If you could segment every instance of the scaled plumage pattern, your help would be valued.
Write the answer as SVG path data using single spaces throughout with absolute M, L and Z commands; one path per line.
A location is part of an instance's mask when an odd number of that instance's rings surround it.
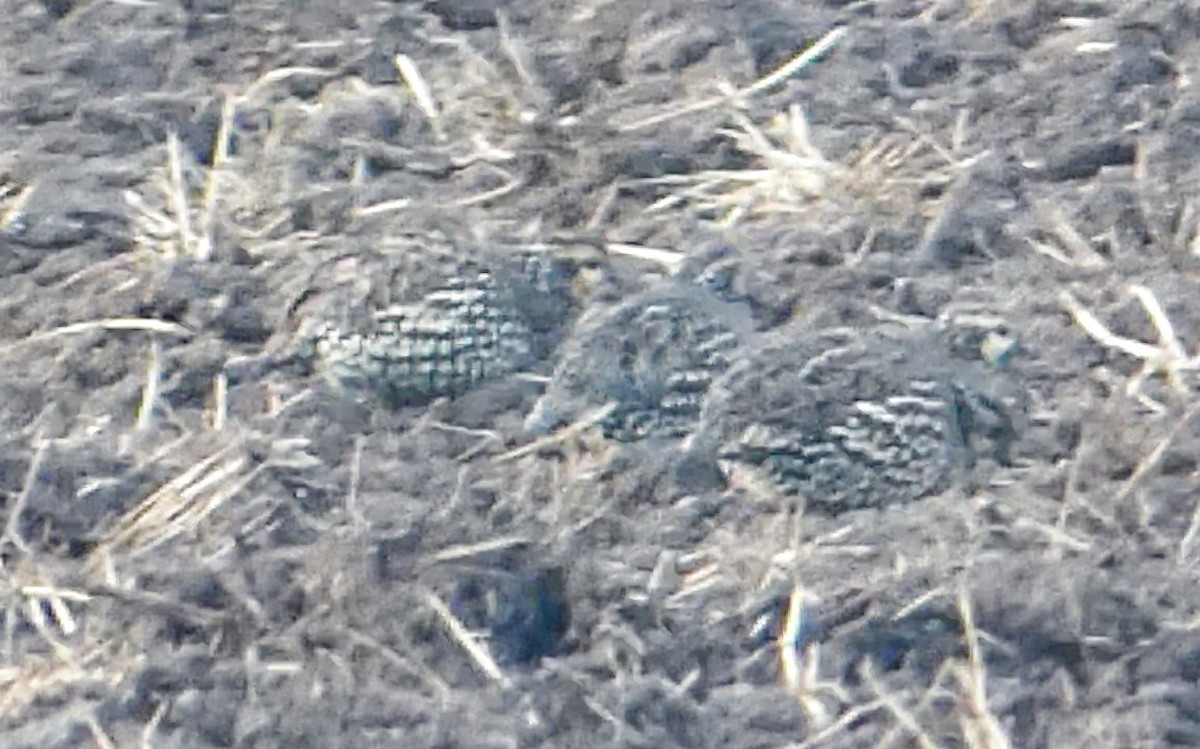
M 491 379 L 530 368 L 550 357 L 583 304 L 580 295 L 580 271 L 596 262 L 591 254 L 587 261 L 546 251 L 470 258 L 414 299 L 370 311 L 358 325 L 329 321 L 313 326 L 309 335 L 316 370 L 331 389 L 355 400 L 375 398 L 392 407 L 424 404 L 441 397 L 457 397 Z
M 818 332 L 790 328 L 778 331 L 771 341 L 747 354 L 714 387 L 705 404 L 701 425 L 688 448 L 714 454 L 718 459 L 759 470 L 782 495 L 803 495 L 809 507 L 829 513 L 908 502 L 941 492 L 967 473 L 981 456 L 1006 464 L 1022 418 L 1022 402 L 1008 376 L 981 363 L 954 359 L 935 333 L 842 330 Z
M 611 405 L 614 409 L 601 424 L 606 437 L 622 441 L 685 438 L 695 426 L 710 385 L 730 367 L 738 350 L 753 336 L 753 323 L 746 309 L 720 299 L 702 287 L 672 280 L 613 306 L 594 309 L 582 319 L 563 348 L 549 386 L 526 420 L 526 429 L 536 435 L 584 416 L 589 410 Z

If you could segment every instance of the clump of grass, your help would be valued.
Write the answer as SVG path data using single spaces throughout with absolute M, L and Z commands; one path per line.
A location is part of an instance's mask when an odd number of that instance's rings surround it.
M 224 104 L 211 167 L 205 174 L 201 185 L 194 186 L 192 176 L 199 168 L 186 153 L 176 133 L 170 132 L 164 149 L 165 162 L 148 176 L 145 194 L 132 190 L 125 191 L 125 200 L 130 209 L 134 232 L 135 246 L 154 255 L 169 259 L 184 257 L 202 261 L 211 260 L 214 251 L 218 207 L 222 204 L 223 166 L 229 159 L 234 102 L 228 98 Z
M 941 209 L 942 197 L 953 183 L 977 158 L 960 158 L 928 137 L 914 132 L 883 134 L 835 160 L 828 157 L 814 144 L 806 117 L 800 105 L 794 104 L 761 127 L 740 110 L 730 114 L 734 127 L 719 131 L 754 165 L 745 169 L 704 171 L 696 174 L 671 176 L 644 181 L 672 188 L 670 193 L 648 209 L 654 213 L 683 206 L 712 218 L 721 226 L 733 226 L 748 221 L 799 216 L 808 220 L 835 219 L 848 214 L 866 217 L 876 223 L 904 221 L 914 214 L 934 219 Z
M 1143 395 L 1142 389 L 1147 380 L 1161 373 L 1176 393 L 1189 393 L 1195 372 L 1200 366 L 1200 351 L 1189 353 L 1178 336 L 1174 325 L 1155 295 L 1149 288 L 1139 284 L 1133 284 L 1128 288 L 1129 295 L 1139 303 L 1157 333 L 1158 340 L 1152 343 L 1134 339 L 1115 333 L 1065 289 L 1059 295 L 1060 303 L 1080 328 L 1100 345 L 1143 361 L 1142 368 L 1126 383 L 1126 393 L 1160 412 L 1163 406 L 1153 403 Z

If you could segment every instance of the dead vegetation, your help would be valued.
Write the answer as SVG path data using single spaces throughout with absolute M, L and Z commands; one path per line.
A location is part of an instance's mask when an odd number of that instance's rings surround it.
M 290 78 L 331 79 L 333 70 L 285 67 L 266 73 L 241 92 L 224 94 L 211 164 L 198 164 L 173 132 L 162 147 L 163 163 L 125 195 L 134 230 L 134 249 L 156 264 L 220 261 L 231 241 L 262 260 L 303 252 L 342 221 L 362 222 L 415 211 L 421 201 L 396 195 L 345 204 L 339 190 L 366 184 L 373 145 L 353 137 L 338 142 L 340 160 L 350 165 L 343 186 L 331 181 L 308 185 L 295 182 L 294 145 L 312 136 L 313 126 L 377 104 L 394 113 L 414 108 L 424 122 L 425 155 L 443 159 L 454 175 L 448 195 L 462 208 L 498 201 L 523 190 L 522 178 L 508 167 L 517 156 L 507 146 L 519 124 L 545 118 L 544 99 L 518 40 L 505 36 L 504 61 L 489 60 L 460 38 L 439 40 L 460 68 L 425 68 L 403 52 L 392 59 L 403 86 L 381 88 L 353 78 L 331 83 L 313 103 L 298 103 L 277 92 Z M 106 600 L 118 596 L 139 616 L 160 616 L 151 602 L 209 625 L 221 620 L 163 592 L 140 589 L 143 573 L 165 559 L 190 559 L 208 568 L 265 529 L 281 500 L 250 494 L 249 489 L 268 469 L 315 466 L 302 436 L 271 437 L 269 423 L 239 423 L 226 413 L 226 380 L 216 378 L 204 434 L 191 435 L 148 459 L 176 465 L 174 475 L 100 529 L 82 567 L 83 590 L 60 589 L 49 577 L 26 580 L 42 555 L 16 532 L 23 503 L 11 504 L 6 540 L 21 556 L 16 568 L 7 570 L 10 589 L 7 686 L 0 700 L 0 714 L 15 720 L 24 710 L 81 681 L 119 683 L 149 658 L 118 620 L 99 628 L 90 620 L 114 615 Z M 624 132 L 647 132 L 670 120 L 712 109 L 727 110 L 729 127 L 718 131 L 757 165 L 742 171 L 711 171 L 645 181 L 668 192 L 644 211 L 662 222 L 688 211 L 711 216 L 726 227 L 750 221 L 785 220 L 818 208 L 831 216 L 848 210 L 880 215 L 920 210 L 918 195 L 933 181 L 944 190 L 963 160 L 922 135 L 888 133 L 839 162 L 830 161 L 815 146 L 802 110 L 794 104 L 761 127 L 747 113 L 750 102 L 807 67 L 834 53 L 847 31 L 839 27 L 774 72 L 740 89 L 726 86 L 710 99 L 671 103 L 659 114 L 617 127 Z M 794 695 L 808 720 L 811 734 L 794 746 L 821 747 L 873 711 L 889 714 L 895 735 L 911 735 L 923 746 L 935 745 L 921 726 L 931 698 L 912 709 L 865 674 L 879 695 L 872 701 L 856 704 L 845 688 L 820 676 L 819 643 L 809 640 L 805 588 L 798 584 L 787 597 L 776 643 L 780 687 Z M 606 414 L 602 410 L 561 433 L 499 455 L 494 465 L 518 478 L 513 490 L 534 506 L 547 501 L 561 547 L 615 510 L 600 492 L 601 468 L 589 428 Z M 730 549 L 700 548 L 661 558 L 644 592 L 667 611 L 686 612 L 702 605 L 707 617 L 737 622 L 744 612 L 720 607 L 752 601 L 773 576 L 792 576 L 801 559 L 820 552 L 821 538 L 799 550 L 797 536 L 788 529 L 790 551 L 729 554 Z M 955 703 L 965 742 L 974 749 L 995 749 L 1009 745 L 987 704 L 984 666 L 964 594 L 962 603 L 969 659 L 944 667 L 960 691 Z M 477 633 L 470 632 L 435 591 L 427 590 L 422 602 L 484 679 L 506 689 L 513 685 Z M 163 343 L 153 340 L 139 410 L 122 418 L 134 433 L 152 434 L 165 406 L 159 394 Z M 8 347 L 45 343 L 81 330 L 131 328 L 169 336 L 186 331 L 156 320 L 99 320 L 41 333 Z M 265 105 L 273 127 L 257 142 L 232 147 L 238 120 Z M 289 227 L 290 207 L 312 198 L 331 198 L 316 229 Z M 15 649 L 12 630 L 18 605 L 38 633 L 46 655 Z M 639 732 L 597 693 L 587 700 L 591 710 L 621 736 Z M 684 249 L 664 250 L 612 242 L 612 252 L 673 265 Z M 349 489 L 345 516 L 322 530 L 335 536 L 361 523 L 355 481 Z M 412 660 L 360 631 L 360 640 L 412 671 Z M 536 467 L 538 453 L 566 447 L 567 460 L 547 469 Z M 423 680 L 447 690 L 452 677 L 420 665 Z M 430 554 L 430 563 L 465 557 L 452 547 Z M 261 624 L 268 624 L 263 603 L 245 599 Z M 623 635 L 637 651 L 646 647 L 632 630 Z M 789 515 L 766 511 L 764 515 L 790 526 Z M 249 443 L 265 444 L 267 455 L 252 456 Z M 114 745 L 92 721 L 98 744 Z M 502 539 L 481 540 L 489 550 Z M 464 186 L 494 184 L 481 192 Z M 686 693 L 687 680 L 671 688 Z
M 27 444 L 28 471 L 22 491 L 7 500 L 2 554 L 6 630 L 0 676 L 0 718 L 11 726 L 70 695 L 98 687 L 115 690 L 147 665 L 156 621 L 180 619 L 197 628 L 214 652 L 248 630 L 237 654 L 262 679 L 310 678 L 318 691 L 356 680 L 354 653 L 362 648 L 439 700 L 472 700 L 482 689 L 522 689 L 490 654 L 485 635 L 465 627 L 440 588 L 420 576 L 426 570 L 524 546 L 532 535 L 422 540 L 403 581 L 419 591 L 401 600 L 412 609 L 340 622 L 338 604 L 391 595 L 377 580 L 342 573 L 337 564 L 289 567 L 315 600 L 337 588 L 346 601 L 308 600 L 306 618 L 285 631 L 254 630 L 285 625 L 270 602 L 243 588 L 225 611 L 188 601 L 172 587 L 191 568 L 239 576 L 232 559 L 270 549 L 272 535 L 290 524 L 342 541 L 327 552 L 354 570 L 376 538 L 363 509 L 385 491 L 359 487 L 364 471 L 377 484 L 386 468 L 362 465 L 363 444 L 337 446 L 337 475 L 349 477 L 333 505 L 309 514 L 293 486 L 270 478 L 332 469 L 318 449 L 322 435 L 294 431 L 298 424 L 321 430 L 322 420 L 290 420 L 311 394 L 291 382 L 252 420 L 230 409 L 230 380 L 214 375 L 195 428 L 167 442 L 161 438 L 181 421 L 162 391 L 166 353 L 201 332 L 164 320 L 117 316 L 73 322 L 0 343 L 0 352 L 17 357 L 52 347 L 83 333 L 146 335 L 139 408 L 110 416 L 135 463 L 167 476 L 90 534 L 88 552 L 66 559 L 20 531 L 45 444 Z M 411 434 L 434 443 L 449 433 L 470 443 L 443 466 L 462 470 L 458 494 L 428 499 L 480 521 L 473 530 L 523 518 L 543 546 L 561 554 L 581 547 L 618 570 L 577 636 L 582 655 L 546 667 L 580 689 L 584 706 L 608 735 L 651 742 L 625 702 L 626 686 L 661 678 L 665 703 L 698 693 L 700 663 L 671 678 L 654 670 L 663 646 L 620 619 L 629 602 L 690 624 L 686 632 L 770 630 L 771 687 L 793 696 L 807 728 L 781 747 L 847 746 L 864 721 L 881 726 L 879 746 L 1006 748 L 1014 745 L 1005 716 L 996 714 L 987 661 L 989 635 L 976 624 L 970 591 L 943 581 L 915 598 L 954 597 L 964 655 L 948 659 L 921 689 L 897 687 L 865 660 L 856 686 L 823 669 L 823 645 L 810 631 L 826 602 L 813 591 L 832 586 L 816 574 L 863 562 L 895 565 L 871 579 L 883 590 L 905 578 L 904 565 L 844 528 L 808 527 L 801 512 L 739 475 L 730 490 L 753 522 L 728 522 L 702 540 L 657 553 L 651 570 L 595 550 L 606 542 L 629 542 L 632 524 L 656 543 L 674 516 L 660 508 L 623 516 L 653 482 L 611 478 L 607 449 L 590 429 L 606 415 L 602 409 L 550 437 L 515 448 L 497 434 L 423 420 Z M 432 39 L 437 55 L 393 54 L 396 85 L 374 85 L 331 68 L 292 66 L 271 70 L 240 90 L 220 92 L 220 122 L 210 164 L 199 164 L 174 132 L 161 147 L 161 164 L 125 194 L 140 267 L 226 262 L 237 247 L 277 277 L 341 233 L 387 234 L 411 221 L 422 226 L 432 205 L 457 217 L 519 199 L 529 188 L 524 152 L 533 124 L 580 139 L 591 136 L 579 117 L 555 112 L 520 33 L 500 19 L 498 57 L 483 53 L 462 33 Z M 837 158 L 826 156 L 799 103 L 771 113 L 772 93 L 812 66 L 832 66 L 852 29 L 837 27 L 771 73 L 738 87 L 728 82 L 698 100 L 668 102 L 654 115 L 616 116 L 610 124 L 619 135 L 649 134 L 678 119 L 721 113 L 717 132 L 751 166 L 619 181 L 592 197 L 590 229 L 604 229 L 614 203 L 652 188 L 658 199 L 636 206 L 642 220 L 662 225 L 700 215 L 726 227 L 804 220 L 818 226 L 855 214 L 880 230 L 917 215 L 936 223 L 957 180 L 988 153 L 974 148 L 965 114 L 940 138 L 905 118 Z M 1193 373 L 1199 361 L 1148 286 L 1127 286 L 1157 334 L 1149 341 L 1122 334 L 1074 290 L 1061 289 L 1058 301 L 1080 333 L 1138 366 L 1125 391 L 1153 413 L 1169 412 L 1143 388 L 1160 375 L 1187 410 L 1116 491 L 1117 501 L 1135 493 L 1192 424 Z M 1056 241 L 1035 243 L 1036 253 L 1074 269 L 1103 267 L 1103 256 L 1058 213 L 1048 230 Z M 337 123 L 379 110 L 411 129 L 413 148 L 392 152 L 357 130 L 334 138 Z M 603 238 L 610 253 L 671 267 L 688 248 L 663 248 Z M 560 241 L 541 221 L 505 218 L 483 232 L 506 231 L 532 243 Z M 0 230 L 20 219 L 27 188 L 0 180 Z M 1085 553 L 1090 545 L 1031 512 L 1024 520 L 1057 539 L 1058 554 Z M 406 163 L 403 180 L 375 182 L 372 163 L 389 159 Z M 454 644 L 448 655 L 413 654 L 432 629 Z M 1180 564 L 1188 562 L 1200 528 L 1200 507 L 1178 545 Z M 118 746 L 90 708 L 82 718 L 98 746 Z M 301 101 L 285 91 L 293 79 L 316 81 L 321 95 Z M 332 152 L 329 164 L 297 164 L 311 140 Z M 769 615 L 751 616 L 781 579 L 788 592 Z M 143 723 L 147 747 L 170 706 L 164 700 Z M 265 109 L 271 126 L 252 133 L 238 123 Z M 321 645 L 311 660 L 300 645 L 316 631 Z M 952 744 L 939 732 L 947 714 L 958 728 Z M 529 723 L 555 719 L 528 707 Z M 312 209 L 311 221 L 296 220 L 300 204 Z M 749 671 L 762 650 L 737 664 Z M 450 517 L 445 507 L 419 519 Z M 858 253 L 873 250 L 869 233 Z M 306 554 L 298 541 L 287 553 Z

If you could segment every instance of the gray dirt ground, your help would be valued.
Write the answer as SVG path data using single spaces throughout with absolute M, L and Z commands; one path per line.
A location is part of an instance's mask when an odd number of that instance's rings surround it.
M 903 747 L 1154 747 L 1200 745 L 1200 608 L 1194 360 L 1199 344 L 1200 3 L 1166 0 L 553 2 L 549 0 L 405 2 L 7 2 L 0 30 L 0 352 L 0 493 L 4 506 L 0 743 L 6 747 Z M 369 414 L 332 401 L 295 371 L 254 365 L 286 343 L 300 300 L 370 284 L 436 231 L 544 242 L 567 231 L 685 252 L 707 235 L 696 221 L 725 221 L 770 309 L 830 323 L 872 324 L 884 317 L 993 315 L 1024 344 L 1017 367 L 1035 408 L 1015 469 L 909 506 L 824 519 L 747 486 L 689 494 L 648 451 L 607 461 L 598 447 L 498 459 L 513 449 L 537 386 L 512 382 L 420 413 Z M 553 657 L 488 676 L 455 635 L 437 601 L 460 604 L 471 575 L 544 566 L 563 568 L 571 623 Z M 794 585 L 808 602 L 801 676 L 788 685 L 773 639 Z M 722 100 L 723 83 L 744 90 L 822 38 L 834 43 L 822 58 L 774 84 Z M 397 52 L 413 60 L 438 110 L 431 120 L 396 67 Z M 224 424 L 214 424 L 215 381 L 228 382 Z M 232 153 L 214 156 L 226 103 Z

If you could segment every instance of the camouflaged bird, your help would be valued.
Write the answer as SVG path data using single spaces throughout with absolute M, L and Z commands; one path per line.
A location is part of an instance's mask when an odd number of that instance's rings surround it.
M 356 401 L 377 401 L 390 408 L 424 404 L 439 398 L 456 398 L 490 380 L 536 367 L 551 357 L 569 326 L 586 303 L 587 291 L 602 283 L 603 261 L 599 252 L 584 248 L 570 251 L 540 250 L 483 251 L 459 254 L 443 272 L 417 288 L 407 288 L 399 300 L 358 313 L 314 320 L 305 327 L 303 337 L 315 371 L 332 391 Z
M 585 416 L 589 411 L 611 406 L 612 410 L 601 423 L 602 432 L 611 439 L 628 442 L 650 439 L 677 439 L 687 436 L 696 424 L 708 389 L 730 366 L 737 351 L 754 335 L 754 323 L 747 308 L 727 301 L 703 286 L 672 278 L 655 287 L 612 306 L 595 308 L 582 318 L 564 344 L 547 390 L 530 412 L 524 425 L 530 434 L 540 434 Z
M 1011 376 L 979 362 L 953 357 L 939 332 L 831 330 L 817 332 L 790 325 L 738 360 L 713 387 L 704 405 L 700 427 L 687 446 L 688 451 L 710 454 L 726 464 L 755 469 L 781 494 L 804 496 L 809 508 L 828 513 L 911 502 L 943 491 L 968 474 L 982 457 L 1007 465 L 1024 416 L 1024 400 Z

